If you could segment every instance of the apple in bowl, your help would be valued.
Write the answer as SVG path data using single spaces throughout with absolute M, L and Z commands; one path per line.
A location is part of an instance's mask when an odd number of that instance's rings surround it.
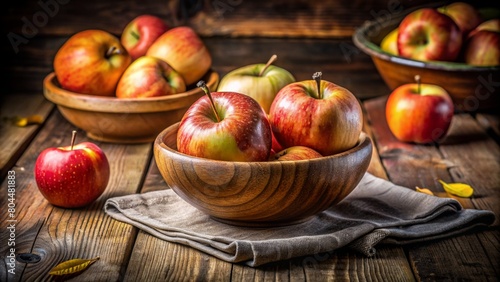
M 154 57 L 146 56 L 142 56 L 135 60 L 124 72 L 118 83 L 116 91 L 116 96 L 119 98 L 139 98 L 156 97 L 186 92 L 186 85 L 182 76 L 163 60 Z
M 119 79 L 125 70 L 131 64 L 132 59 L 117 37 L 106 31 L 100 30 L 84 30 L 73 35 L 58 49 L 53 62 L 55 75 L 62 88 L 73 92 L 78 93 L 102 96 L 114 96 Z
M 313 149 L 325 156 L 345 151 L 355 146 L 362 129 L 363 114 L 360 103 L 354 95 L 347 89 L 329 81 L 321 80 L 321 72 L 313 75 L 314 80 L 307 80 L 289 84 L 281 89 L 276 96 L 270 108 L 269 119 L 274 134 L 278 142 L 285 148 L 296 146 L 305 146 Z
M 168 27 L 162 19 L 156 16 L 147 14 L 138 16 L 129 22 L 125 27 L 120 38 L 122 44 L 134 60 L 146 54 L 149 48 L 158 37 L 168 30 Z
M 228 91 L 242 93 L 254 98 L 262 107 L 268 114 L 271 105 L 278 91 L 286 85 L 296 81 L 295 80 L 294 76 L 288 71 L 280 67 L 271 64 L 277 59 L 277 55 L 273 55 L 266 64 L 255 64 L 242 67 L 231 71 L 222 78 L 217 90 L 220 91 Z

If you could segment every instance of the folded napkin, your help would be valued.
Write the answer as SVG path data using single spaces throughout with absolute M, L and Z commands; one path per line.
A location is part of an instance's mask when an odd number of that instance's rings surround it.
M 450 198 L 441 198 L 417 192 L 366 173 L 354 191 L 340 203 L 318 214 L 308 221 L 296 225 L 268 228 L 237 227 L 216 221 L 184 201 L 170 189 L 118 197 L 108 199 L 104 208 L 106 213 L 114 219 L 128 223 L 163 240 L 186 245 L 231 263 L 244 263 L 253 267 L 267 263 L 302 256 L 308 256 L 333 251 L 342 247 L 350 247 L 372 257 L 375 253 L 375 245 L 382 243 L 405 244 L 448 237 L 492 224 L 495 218 L 491 211 L 470 209 L 463 209 L 459 202 Z

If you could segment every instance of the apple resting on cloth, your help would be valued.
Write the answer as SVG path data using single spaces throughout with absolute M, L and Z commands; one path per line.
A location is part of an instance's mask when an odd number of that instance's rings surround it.
M 192 28 L 185 26 L 181 26 L 170 29 L 159 37 L 149 48 L 146 55 L 156 57 L 163 60 L 183 76 L 185 82 L 188 86 L 199 81 L 207 73 L 210 68 L 212 63 L 212 59 L 210 54 L 204 43 Z
M 62 88 L 78 93 L 105 96 L 114 96 L 117 84 L 122 74 L 132 61 L 131 57 L 126 50 L 121 44 L 119 39 L 108 32 L 100 30 L 85 30 L 75 34 L 68 39 L 57 52 L 54 59 L 54 71 L 58 81 Z
M 431 8 L 421 8 L 407 15 L 400 23 L 397 41 L 399 55 L 404 57 L 422 61 L 455 61 L 459 54 L 462 46 L 462 34 L 458 26 L 450 17 Z
M 186 85 L 181 75 L 165 62 L 163 60 L 153 57 L 143 56 L 132 62 L 132 63 L 125 71 L 119 81 L 116 92 L 116 96 L 119 98 L 136 98 L 155 97 L 162 96 L 184 92 L 186 91 Z
M 318 158 L 322 157 L 322 155 L 318 152 L 308 147 L 302 146 L 294 146 L 287 148 L 277 153 L 273 156 L 271 160 L 286 161 L 291 161 L 304 160 Z
M 295 78 L 289 71 L 271 64 L 276 60 L 277 56 L 274 54 L 266 64 L 258 64 L 250 65 L 236 69 L 230 72 L 223 77 L 219 84 L 217 91 L 224 92 L 236 92 L 245 94 L 255 99 L 268 114 L 271 105 L 278 91 L 286 85 L 295 82 Z
M 233 92 L 211 92 L 202 80 L 198 84 L 207 94 L 194 102 L 184 115 L 180 123 L 177 135 L 177 145 L 178 151 L 185 154 L 209 159 L 229 161 L 267 161 L 270 155 L 272 143 L 272 137 L 271 128 L 266 114 L 260 105 L 252 98 L 244 94 Z
M 156 16 L 144 14 L 146 15 L 141 15 L 135 18 L 126 25 L 121 36 L 121 42 L 134 60 L 142 56 L 144 56 L 149 48 L 158 37 L 168 30 L 168 27 L 162 19 Z
M 110 173 L 110 169 L 107 157 L 103 151 L 94 143 L 86 142 L 74 145 L 76 131 L 73 131 L 71 146 L 54 148 L 48 148 L 42 151 L 36 160 L 35 169 L 35 179 L 39 190 L 46 199 L 53 205 L 65 208 L 77 208 L 87 206 L 96 200 L 105 190 L 108 184 Z
M 276 96 L 271 106 L 269 117 L 273 132 L 278 142 L 285 148 L 299 145 L 309 147 L 317 151 L 322 155 L 326 156 L 345 151 L 355 146 L 358 141 L 362 128 L 363 115 L 360 103 L 354 95 L 347 89 L 328 81 L 321 80 L 321 73 L 315 73 L 314 80 L 308 80 L 289 84 L 281 89 Z
M 386 117 L 388 125 L 391 131 L 398 140 L 405 142 L 413 142 L 419 144 L 423 144 L 436 142 L 445 136 L 450 126 L 454 112 L 454 108 L 452 100 L 446 90 L 437 85 L 420 83 L 420 78 L 417 74 L 416 79 L 416 83 L 406 84 L 397 88 L 390 94 L 386 104 Z

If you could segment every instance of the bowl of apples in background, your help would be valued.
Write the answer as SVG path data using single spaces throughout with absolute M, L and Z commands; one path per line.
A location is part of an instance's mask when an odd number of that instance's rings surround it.
M 237 226 L 258 227 L 291 225 L 306 221 L 318 213 L 339 202 L 353 191 L 367 170 L 371 159 L 372 149 L 371 139 L 362 131 L 363 114 L 359 102 L 349 90 L 331 82 L 322 80 L 317 73 L 312 80 L 290 82 L 271 95 L 272 101 L 268 113 L 264 108 L 266 102 L 257 102 L 250 94 L 226 90 L 213 91 L 199 82 L 206 95 L 195 102 L 186 112 L 180 122 L 168 127 L 159 134 L 154 143 L 154 157 L 160 172 L 168 187 L 188 203 L 218 221 Z M 243 82 L 260 72 L 262 64 L 229 72 L 221 81 L 226 80 L 227 86 L 239 79 Z M 270 87 L 266 80 L 279 78 L 259 77 L 260 82 L 252 82 L 264 88 Z M 289 77 L 286 73 L 275 72 L 270 76 Z
M 454 2 L 449 4 L 436 7 L 420 7 L 405 11 L 395 8 L 393 12 L 387 11 L 385 16 L 366 23 L 357 29 L 353 35 L 353 41 L 356 46 L 365 53 L 370 55 L 378 71 L 388 87 L 393 90 L 402 85 L 414 82 L 415 75 L 419 75 L 423 83 L 427 83 L 441 86 L 449 93 L 453 101 L 456 111 L 471 112 L 495 109 L 500 105 L 500 91 L 497 84 L 500 79 L 500 14 L 496 8 L 488 8 L 480 9 L 463 2 Z
M 187 26 L 168 27 L 161 18 L 151 15 L 141 15 L 129 22 L 120 37 L 103 30 L 88 29 L 74 34 L 59 48 L 54 58 L 54 71 L 45 77 L 43 85 L 45 97 L 56 105 L 61 113 L 69 122 L 85 131 L 89 138 L 100 141 L 118 143 L 134 143 L 153 142 L 160 131 L 180 120 L 190 105 L 205 93 L 194 84 L 201 79 L 205 80 L 209 86 L 215 88 L 219 82 L 219 75 L 211 67 L 212 59 L 209 51 L 195 31 Z

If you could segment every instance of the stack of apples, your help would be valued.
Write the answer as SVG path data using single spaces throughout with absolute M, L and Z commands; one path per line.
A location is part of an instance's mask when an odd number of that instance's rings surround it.
M 83 94 L 123 98 L 138 98 L 162 96 L 184 92 L 207 73 L 212 63 L 211 55 L 204 43 L 195 31 L 187 26 L 168 27 L 162 19 L 154 15 L 144 14 L 135 18 L 126 25 L 120 38 L 104 30 L 91 29 L 78 32 L 68 39 L 59 49 L 54 58 L 54 72 L 61 87 L 67 90 Z
M 421 8 L 414 11 L 403 18 L 398 27 L 385 36 L 380 45 L 381 49 L 389 53 L 403 57 L 423 61 L 438 61 L 459 62 L 477 66 L 500 66 L 500 19 L 496 18 L 484 20 L 478 10 L 473 6 L 464 2 L 454 2 L 437 8 Z
M 209 159 L 229 161 L 285 161 L 311 159 L 343 152 L 354 147 L 358 142 L 362 127 L 362 111 L 358 100 L 349 90 L 336 84 L 321 79 L 321 73 L 316 73 L 312 79 L 296 82 L 291 74 L 278 66 L 266 72 L 268 64 L 251 65 L 234 70 L 222 78 L 219 90 L 212 92 L 201 80 L 197 85 L 205 90 L 205 95 L 192 104 L 181 120 L 177 134 L 177 148 L 179 152 L 189 155 Z M 243 88 L 255 88 L 248 91 Z M 263 76 L 258 73 L 268 73 Z

